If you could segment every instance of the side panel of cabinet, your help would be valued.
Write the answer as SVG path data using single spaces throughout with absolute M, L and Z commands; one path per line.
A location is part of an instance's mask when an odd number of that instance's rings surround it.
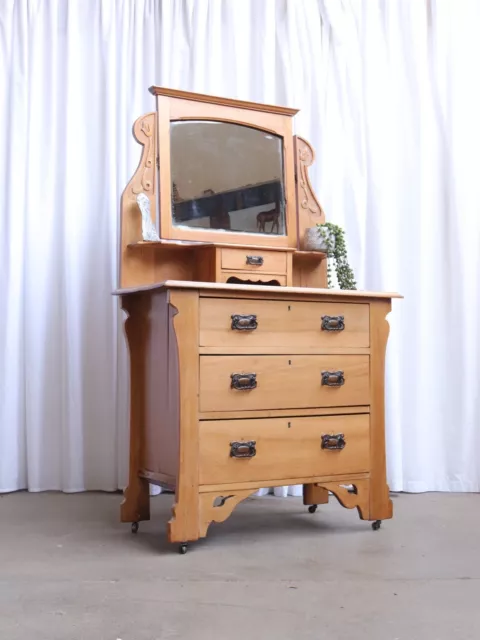
M 149 319 L 149 333 L 145 355 L 145 428 L 146 432 L 145 471 L 174 478 L 177 476 L 179 460 L 179 413 L 180 409 L 179 390 L 179 373 L 178 354 L 173 325 L 174 310 L 169 303 L 169 292 L 159 292 L 152 295 L 151 308 Z M 155 474 L 151 477 L 155 481 Z

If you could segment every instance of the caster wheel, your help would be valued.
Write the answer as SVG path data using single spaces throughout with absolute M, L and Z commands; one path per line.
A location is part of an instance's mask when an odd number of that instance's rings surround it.
M 310 505 L 308 508 L 308 512 L 312 514 L 316 512 L 317 508 L 317 505 Z
M 187 553 L 187 543 L 182 543 L 179 547 L 179 553 L 183 555 Z
M 137 522 L 133 522 L 131 525 L 131 531 L 134 535 L 135 534 L 138 532 L 139 527 L 139 523 Z
M 373 530 L 379 530 L 381 526 L 381 520 L 377 520 L 373 522 L 372 525 L 371 524 Z

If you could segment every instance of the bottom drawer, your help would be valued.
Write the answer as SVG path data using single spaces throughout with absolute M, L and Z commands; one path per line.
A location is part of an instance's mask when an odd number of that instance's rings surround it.
M 200 425 L 200 465 L 199 478 L 200 484 L 217 484 L 327 475 L 336 475 L 365 472 L 369 471 L 369 414 L 309 417 L 202 421 Z M 344 438 L 327 438 L 322 436 L 340 436 Z

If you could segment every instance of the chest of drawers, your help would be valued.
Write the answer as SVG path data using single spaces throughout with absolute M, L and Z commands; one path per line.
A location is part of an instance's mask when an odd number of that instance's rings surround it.
M 384 364 L 388 330 L 387 316 L 393 295 L 316 289 L 167 281 L 162 284 L 120 291 L 123 309 L 127 312 L 126 331 L 130 351 L 131 385 L 130 474 L 122 510 L 122 521 L 137 523 L 149 519 L 149 482 L 174 490 L 176 496 L 172 518 L 168 524 L 168 540 L 186 551 L 186 544 L 206 535 L 209 523 L 225 521 L 237 504 L 262 487 L 303 484 L 304 503 L 313 512 L 317 504 L 327 502 L 331 493 L 347 508 L 357 508 L 360 518 L 372 521 L 375 529 L 381 520 L 393 517 L 386 478 L 384 420 Z

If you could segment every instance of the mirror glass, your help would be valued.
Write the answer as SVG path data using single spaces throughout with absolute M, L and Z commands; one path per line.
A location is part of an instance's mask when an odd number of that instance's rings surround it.
M 179 227 L 280 235 L 286 235 L 283 169 L 283 142 L 281 137 L 251 127 L 216 121 L 189 121 L 170 122 L 172 194 L 172 214 L 174 226 Z

